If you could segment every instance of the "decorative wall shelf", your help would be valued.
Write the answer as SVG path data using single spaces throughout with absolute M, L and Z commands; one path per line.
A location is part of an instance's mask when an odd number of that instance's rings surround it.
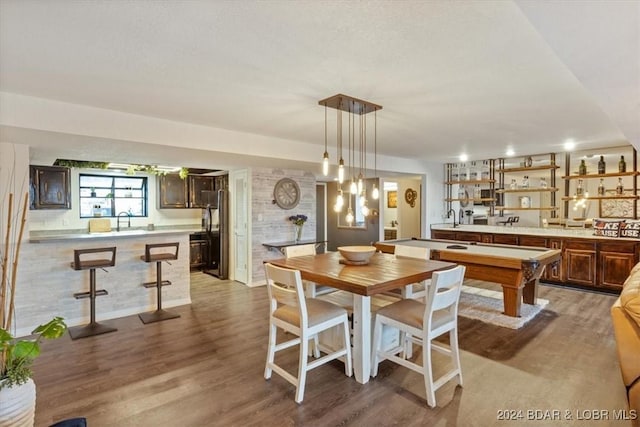
M 628 172 L 621 172 L 613 173 L 597 174 L 577 175 L 573 175 L 563 176 L 562 178 L 567 180 L 578 179 L 602 178 L 613 177 L 633 176 L 637 176 L 640 172 L 634 171 Z
M 495 209 L 501 211 L 507 210 L 511 210 L 516 211 L 516 210 L 523 211 L 554 211 L 560 209 L 557 207 L 533 207 L 527 208 L 519 207 L 497 206 L 496 205 Z
M 585 199 L 588 200 L 607 200 L 628 199 L 634 199 L 636 200 L 640 198 L 640 196 L 632 195 L 612 195 L 610 196 L 590 196 Z M 566 200 L 570 201 L 575 200 L 574 197 L 570 196 L 569 196 L 562 197 L 562 200 Z
M 557 165 L 539 165 L 541 166 L 522 167 L 504 168 L 495 170 L 500 173 L 523 172 L 557 169 L 561 167 Z
M 538 192 L 555 192 L 559 190 L 559 189 L 554 187 L 552 188 L 530 187 L 529 188 L 507 189 L 509 188 L 502 189 L 498 189 L 497 188 L 496 193 L 500 194 L 501 193 L 515 193 Z
M 465 180 L 445 181 L 445 184 L 449 185 L 458 184 L 463 185 L 484 184 L 491 184 L 495 183 L 495 179 L 484 179 L 482 180 Z

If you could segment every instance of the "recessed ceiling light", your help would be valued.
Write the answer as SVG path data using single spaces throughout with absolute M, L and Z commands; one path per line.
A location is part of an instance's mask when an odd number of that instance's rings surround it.
M 505 154 L 510 157 L 515 155 L 515 151 L 511 148 L 509 148 L 507 149 Z
M 572 139 L 567 139 L 564 144 L 564 148 L 566 151 L 570 151 L 574 149 L 576 145 L 574 140 Z
M 460 161 L 462 162 L 466 162 L 468 159 L 468 155 L 466 154 L 461 154 L 459 157 Z

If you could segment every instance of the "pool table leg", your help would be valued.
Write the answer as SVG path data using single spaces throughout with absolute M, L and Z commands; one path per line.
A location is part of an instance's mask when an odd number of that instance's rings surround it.
M 504 314 L 509 316 L 516 317 L 520 317 L 520 313 L 522 298 L 522 287 L 514 287 L 507 285 L 502 284 L 503 294 Z
M 523 294 L 523 302 L 527 304 L 535 305 L 537 302 L 538 282 L 537 278 L 526 283 L 524 287 Z

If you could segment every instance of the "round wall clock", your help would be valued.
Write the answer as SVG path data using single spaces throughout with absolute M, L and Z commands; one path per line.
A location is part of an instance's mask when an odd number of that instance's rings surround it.
M 414 208 L 417 197 L 417 191 L 414 190 L 410 188 L 408 188 L 405 192 L 405 200 L 412 208 L 413 206 Z
M 287 178 L 282 178 L 274 185 L 274 203 L 276 204 L 281 208 L 286 210 L 295 208 L 298 204 L 300 199 L 300 189 L 297 183 L 293 179 Z

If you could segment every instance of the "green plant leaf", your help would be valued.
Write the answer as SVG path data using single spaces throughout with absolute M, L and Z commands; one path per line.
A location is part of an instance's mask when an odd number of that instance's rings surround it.
M 39 345 L 36 340 L 32 341 L 23 340 L 16 342 L 11 351 L 11 358 L 17 360 L 27 360 L 36 358 L 40 353 L 40 349 Z
M 64 321 L 61 317 L 56 317 L 45 324 L 39 326 L 31 332 L 34 334 L 38 334 L 46 339 L 54 339 L 58 338 L 64 334 L 67 328 L 67 326 Z

